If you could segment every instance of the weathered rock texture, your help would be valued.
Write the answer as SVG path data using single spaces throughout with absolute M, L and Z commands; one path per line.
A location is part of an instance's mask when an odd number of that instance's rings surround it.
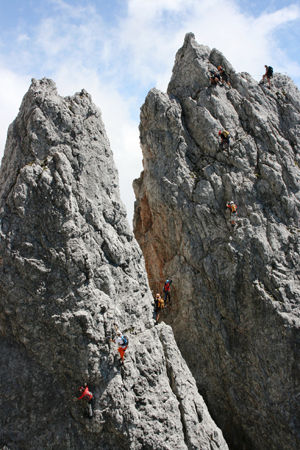
M 24 99 L 18 116 L 10 128 L 0 175 L 1 260 L 0 271 L 0 350 L 1 354 L 0 377 L 0 447 L 5 446 L 12 449 L 227 449 L 224 438 L 210 417 L 193 378 L 179 352 L 170 327 L 164 325 L 154 326 L 152 298 L 147 282 L 142 254 L 127 224 L 124 207 L 120 204 L 117 175 L 100 114 L 85 91 L 68 98 L 59 97 L 51 79 L 38 81 L 34 80 Z M 124 369 L 120 369 L 114 346 L 110 341 L 114 322 L 129 334 L 130 342 Z M 84 405 L 73 401 L 77 389 L 85 380 L 96 396 L 95 415 L 91 421 L 83 416 Z
M 300 217 L 300 93 L 288 76 L 275 74 L 271 90 L 259 84 L 246 73 L 238 74 L 220 52 L 197 44 L 192 34 L 187 34 L 183 47 L 177 53 L 172 77 L 166 94 L 154 89 L 150 91 L 142 108 L 140 129 L 144 166 L 140 179 L 134 182 L 136 198 L 134 226 L 136 235 L 144 254 L 151 288 L 161 291 L 163 280 L 170 276 L 173 280 L 172 306 L 164 314 L 163 319 L 172 325 L 176 340 L 214 417 L 234 449 L 289 450 L 299 448 L 299 371 Z M 209 85 L 209 70 L 222 65 L 230 75 L 231 87 Z M 232 232 L 225 206 L 232 199 L 238 204 L 238 228 Z M 224 128 L 232 133 L 231 149 L 220 151 L 218 141 L 218 131 Z

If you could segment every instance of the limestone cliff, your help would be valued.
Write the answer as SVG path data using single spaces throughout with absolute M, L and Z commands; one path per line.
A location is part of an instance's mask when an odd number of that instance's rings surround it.
M 59 97 L 53 81 L 45 79 L 38 81 L 34 80 L 22 103 L 18 117 L 10 127 L 0 173 L 0 415 L 0 447 L 12 449 L 212 449 L 227 449 L 224 438 L 210 417 L 193 378 L 179 352 L 170 327 L 164 325 L 154 326 L 152 297 L 148 286 L 142 254 L 128 226 L 124 209 L 119 198 L 117 174 L 100 114 L 85 91 L 66 98 Z M 120 368 L 115 345 L 111 341 L 115 323 L 130 336 L 124 368 Z M 83 402 L 74 402 L 78 387 L 86 381 L 95 396 L 94 418 L 85 418 Z
M 164 312 L 163 320 L 172 325 L 176 340 L 214 417 L 232 449 L 287 450 L 300 448 L 299 383 L 300 217 L 300 93 L 289 77 L 275 73 L 271 87 L 257 83 L 248 73 L 237 73 L 220 52 L 197 44 L 192 34 L 187 34 L 182 48 L 178 51 L 167 94 L 154 89 L 150 91 L 141 110 L 140 136 L 143 153 L 144 170 L 134 186 L 136 196 L 134 232 L 144 254 L 151 288 L 161 292 L 164 279 L 169 277 L 173 279 L 171 307 Z M 217 70 L 219 64 L 229 73 L 230 85 L 210 85 L 209 71 Z M 226 204 L 233 200 L 238 206 L 237 227 L 232 228 Z M 218 131 L 227 129 L 231 135 L 230 148 L 220 148 Z

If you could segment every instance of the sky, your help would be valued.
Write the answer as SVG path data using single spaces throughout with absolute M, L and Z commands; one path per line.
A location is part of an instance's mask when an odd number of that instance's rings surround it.
M 139 143 L 139 112 L 148 92 L 153 86 L 165 92 L 171 76 L 176 52 L 182 45 L 186 32 L 193 32 L 198 43 L 220 50 L 237 71 L 248 71 L 256 80 L 260 80 L 265 64 L 272 65 L 275 71 L 288 74 L 300 88 L 300 2 L 293 0 L 110 0 L 0 0 L 0 159 L 3 154 L 8 126 L 17 115 L 22 98 L 28 89 L 32 78 L 48 77 L 55 80 L 60 96 L 72 95 L 83 88 L 91 94 L 93 101 L 100 109 L 119 173 L 121 197 L 127 209 L 129 222 L 132 222 L 134 199 L 132 180 L 138 177 L 142 169 L 142 154 Z

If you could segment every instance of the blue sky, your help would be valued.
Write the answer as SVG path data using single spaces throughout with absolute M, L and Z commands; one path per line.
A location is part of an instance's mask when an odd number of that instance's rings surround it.
M 142 169 L 142 158 L 138 135 L 139 111 L 147 93 L 154 86 L 165 91 L 170 78 L 176 51 L 182 45 L 185 33 L 192 31 L 198 42 L 221 50 L 237 71 L 246 71 L 259 81 L 265 64 L 271 64 L 275 70 L 289 75 L 300 87 L 300 1 L 212 0 L 18 0 L 0 0 L 0 75 L 1 79 L 0 92 L 1 109 L 0 114 L 0 157 L 3 153 L 8 125 L 17 114 L 21 100 L 29 86 L 31 78 L 49 77 L 55 80 L 60 95 L 70 95 L 84 88 L 91 93 L 95 104 L 100 108 L 119 172 L 121 196 L 127 208 L 131 222 L 134 198 L 131 185 Z

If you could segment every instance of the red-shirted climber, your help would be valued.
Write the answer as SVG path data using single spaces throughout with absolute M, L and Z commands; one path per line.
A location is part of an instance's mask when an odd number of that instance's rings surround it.
M 80 393 L 81 391 L 81 396 L 76 399 L 78 400 L 82 399 L 86 397 L 87 400 L 92 400 L 93 396 L 93 395 L 89 390 L 88 385 L 87 387 L 86 383 L 84 387 L 81 386 L 79 389 Z
M 167 301 L 170 303 L 171 299 L 170 294 L 170 289 L 172 282 L 172 280 L 167 279 L 165 282 L 163 289 L 164 295 L 164 303 L 166 307 Z
M 82 399 L 87 400 L 88 404 L 87 405 L 87 409 L 88 417 L 91 418 L 93 417 L 93 411 L 94 399 L 95 401 L 94 395 L 90 392 L 88 387 L 86 383 L 78 389 L 81 394 L 80 396 L 76 398 L 76 400 L 80 400 Z

